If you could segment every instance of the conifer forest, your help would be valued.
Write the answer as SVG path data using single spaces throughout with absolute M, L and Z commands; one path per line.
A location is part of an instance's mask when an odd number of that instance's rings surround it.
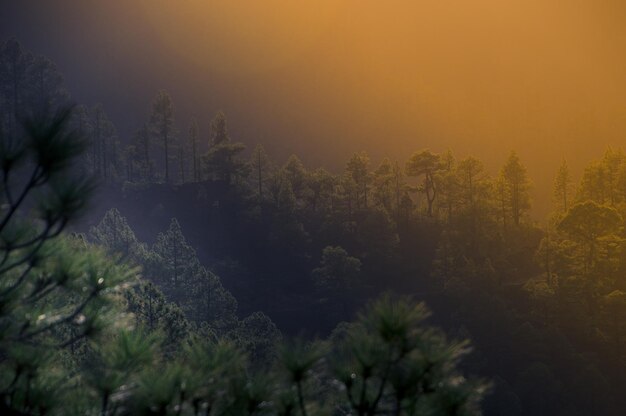
M 221 2 L 211 0 L 102 2 L 24 0 L 0 2 L 0 414 L 4 415 L 409 416 L 577 416 L 626 414 L 626 60 L 626 7 L 607 0 L 566 5 L 534 0 L 446 2 L 417 1 Z

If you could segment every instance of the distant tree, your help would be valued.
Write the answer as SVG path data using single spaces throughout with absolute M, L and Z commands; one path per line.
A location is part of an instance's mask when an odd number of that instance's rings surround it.
M 617 244 L 619 240 L 617 236 L 623 223 L 622 217 L 615 209 L 605 206 L 600 205 L 593 201 L 586 201 L 572 206 L 557 225 L 557 229 L 567 235 L 584 249 L 583 260 L 585 274 L 591 272 L 593 267 L 598 262 L 599 248 L 600 244 Z
M 177 157 L 179 172 L 180 183 L 185 183 L 186 181 L 187 162 L 189 150 L 189 143 L 182 140 L 180 140 L 177 147 L 178 152 Z
M 63 78 L 58 71 L 55 64 L 48 59 L 42 56 L 36 56 L 27 71 L 27 84 L 29 88 L 28 95 L 28 100 L 34 112 L 38 114 L 45 114 L 48 109 L 55 108 L 67 104 L 69 95 L 64 87 Z
M 570 191 L 572 184 L 572 179 L 569 170 L 568 166 L 565 160 L 564 160 L 558 170 L 554 183 L 554 197 L 557 202 L 558 206 L 558 211 L 562 213 L 566 212 L 568 209 L 568 204 L 570 195 Z
M 195 250 L 188 244 L 176 219 L 172 217 L 168 230 L 163 233 L 159 233 L 153 247 L 153 251 L 160 256 L 165 277 L 165 287 L 170 287 L 179 288 L 183 281 L 190 278 L 190 273 L 194 271 L 197 266 L 197 260 L 195 254 Z
M 200 173 L 198 161 L 198 145 L 199 129 L 197 121 L 194 119 L 189 127 L 188 138 L 190 144 L 191 150 L 192 161 L 193 171 L 193 181 L 196 182 L 200 180 Z
M 558 241 L 554 238 L 552 230 L 547 230 L 545 236 L 541 241 L 536 251 L 535 256 L 537 263 L 545 269 L 546 281 L 549 288 L 554 288 L 556 284 L 555 272 L 557 268 L 556 264 L 558 256 Z
M 358 207 L 367 207 L 369 185 L 371 180 L 369 169 L 369 156 L 364 152 L 352 155 L 346 166 L 346 171 L 352 179 L 356 185 L 356 203 Z
M 361 268 L 361 261 L 357 258 L 349 256 L 345 249 L 339 246 L 326 246 L 322 252 L 322 256 L 319 267 L 312 270 L 312 276 L 316 285 L 324 291 L 332 296 L 339 296 L 343 309 L 343 315 L 348 315 L 348 303 L 351 290 L 355 287 Z
M 140 156 L 135 145 L 134 144 L 130 144 L 125 146 L 122 152 L 122 156 L 126 167 L 126 180 L 129 182 L 135 182 L 138 168 L 139 164 Z
M 211 147 L 226 143 L 231 141 L 229 134 L 228 135 L 227 119 L 225 115 L 222 111 L 218 111 L 212 120 L 210 124 L 209 133 L 210 133 L 209 140 L 209 146 Z
M 240 321 L 235 329 L 229 332 L 227 336 L 246 353 L 255 367 L 268 369 L 274 364 L 277 357 L 277 353 L 276 349 L 282 338 L 281 333 L 271 319 L 262 312 L 255 312 Z
M 475 158 L 469 157 L 458 162 L 456 173 L 458 184 L 458 199 L 462 209 L 458 219 L 451 227 L 451 232 L 456 232 L 460 236 L 467 235 L 471 253 L 463 253 L 470 256 L 478 255 L 479 245 L 489 231 L 485 229 L 488 225 L 496 222 L 493 213 L 495 201 L 491 182 L 485 173 L 483 163 Z
M 92 137 L 92 130 L 91 119 L 88 108 L 80 105 L 75 107 L 72 116 L 72 126 L 81 137 L 90 138 Z M 93 173 L 94 171 L 94 164 L 92 158 L 92 152 L 87 151 L 81 154 L 81 160 L 79 166 L 82 172 L 86 174 Z
M 234 180 L 244 177 L 249 173 L 248 166 L 245 162 L 239 160 L 238 156 L 246 147 L 241 143 L 232 143 L 228 134 L 226 118 L 222 112 L 218 112 L 211 124 L 209 147 L 208 151 L 203 157 L 203 161 L 205 169 L 209 178 L 224 181 L 230 185 Z
M 358 192 L 357 185 L 350 174 L 345 170 L 342 175 L 338 179 L 339 185 L 337 188 L 337 194 L 335 199 L 340 202 L 343 209 L 342 211 L 347 211 L 347 214 L 349 222 L 353 222 L 355 213 L 358 206 L 357 200 Z
M 115 127 L 106 114 L 101 104 L 97 104 L 91 109 L 92 143 L 92 152 L 93 172 L 104 179 L 106 181 L 115 177 L 115 166 L 118 156 L 115 144 L 117 139 Z
M 619 202 L 623 201 L 626 196 L 623 189 L 624 182 L 623 175 L 626 158 L 621 150 L 614 150 L 609 148 L 605 153 L 602 159 L 593 162 L 585 168 L 578 191 L 577 201 L 582 202 L 589 199 L 601 204 L 607 203 L 615 207 Z
M 460 186 L 461 188 L 460 180 L 458 174 L 458 169 L 457 162 L 450 150 L 449 150 L 441 156 L 441 169 L 438 175 L 438 180 L 440 184 L 440 190 L 439 205 L 447 211 L 447 220 L 452 221 L 453 212 L 457 210 L 461 203 Z
M 395 220 L 397 224 L 400 224 L 401 218 L 405 217 L 405 224 L 408 220 L 408 216 L 413 209 L 413 203 L 408 193 L 408 184 L 407 186 L 405 175 L 398 162 L 397 161 L 393 164 L 392 173 L 392 186 L 395 204 Z
M 151 157 L 151 136 L 148 124 L 144 124 L 142 127 L 135 131 L 132 141 L 134 148 L 135 148 L 136 162 L 141 173 L 143 180 L 148 181 L 152 180 L 153 176 L 153 163 Z
M 165 182 L 170 182 L 169 166 L 170 156 L 170 151 L 175 139 L 174 114 L 174 107 L 170 96 L 166 91 L 162 90 L 157 93 L 153 101 L 152 105 L 149 123 L 149 129 L 151 136 L 163 145 L 164 153 Z
M 296 198 L 302 198 L 305 189 L 307 185 L 308 172 L 301 160 L 295 155 L 291 155 L 285 164 L 282 168 L 285 177 L 290 183 Z
M 315 212 L 321 207 L 323 207 L 329 210 L 332 209 L 334 191 L 337 184 L 337 178 L 333 176 L 330 172 L 322 168 L 319 168 L 309 174 L 308 186 L 311 192 L 308 195 L 308 200 L 310 208 Z
M 605 167 L 607 175 L 607 181 L 608 199 L 611 206 L 615 206 L 620 201 L 624 191 L 618 190 L 620 169 L 626 160 L 626 157 L 621 149 L 615 150 L 609 147 L 603 157 L 602 162 Z
M 437 184 L 435 179 L 437 174 L 442 169 L 441 159 L 439 155 L 431 153 L 429 150 L 423 150 L 425 151 L 415 153 L 411 156 L 406 165 L 406 176 L 418 177 L 423 176 L 424 180 L 423 181 L 422 190 L 426 197 L 428 208 L 428 216 L 433 217 L 433 208 L 438 189 Z
M 133 313 L 135 319 L 135 323 L 138 328 L 146 328 L 151 332 L 161 331 L 164 335 L 164 350 L 168 355 L 173 356 L 180 347 L 183 341 L 191 335 L 191 325 L 187 320 L 182 310 L 174 303 L 168 301 L 158 287 L 151 282 L 143 280 L 133 290 L 126 293 L 126 299 L 129 312 Z
M 578 191 L 577 200 L 582 202 L 588 200 L 592 200 L 600 204 L 605 204 L 609 193 L 606 167 L 599 161 L 595 161 L 586 167 L 583 173 Z
M 461 192 L 465 205 L 473 209 L 474 209 L 480 186 L 479 182 L 484 171 L 484 167 L 481 161 L 472 157 L 468 157 L 468 158 L 461 160 L 458 164 L 457 170 L 462 191 Z
M 264 186 L 269 181 L 272 164 L 262 145 L 258 144 L 253 151 L 249 163 L 251 170 L 251 177 L 256 181 L 255 187 L 258 193 L 259 201 L 263 201 L 264 197 Z
M 18 122 L 23 113 L 26 98 L 27 78 L 27 72 L 30 65 L 32 64 L 33 58 L 31 54 L 23 51 L 21 44 L 14 38 L 10 38 L 0 46 L 0 97 L 2 95 L 3 113 L 8 115 L 8 126 L 7 130 L 12 134 L 16 134 L 18 129 Z
M 105 248 L 111 252 L 127 256 L 134 254 L 140 244 L 137 239 L 133 231 L 128 224 L 126 218 L 125 219 L 115 207 L 106 212 L 104 216 L 97 226 L 90 228 L 90 236 L 96 244 Z
M 272 176 L 269 188 L 269 194 L 271 198 L 271 202 L 274 206 L 281 217 L 286 218 L 293 214 L 296 208 L 296 197 L 293 191 L 292 184 L 286 177 L 283 171 L 279 171 L 274 173 Z
M 516 153 L 512 152 L 503 167 L 501 173 L 504 194 L 506 197 L 506 203 L 513 219 L 513 223 L 517 226 L 520 224 L 520 220 L 524 212 L 530 208 L 530 199 L 529 192 L 530 184 L 525 166 L 522 165 Z
M 217 334 L 224 334 L 235 326 L 237 321 L 237 302 L 233 296 L 222 285 L 219 277 L 211 272 L 200 266 L 194 273 L 191 297 L 184 302 L 189 312 L 189 314 L 197 323 L 204 322 Z
M 374 201 L 377 205 L 381 206 L 389 212 L 392 213 L 393 195 L 392 187 L 393 183 L 393 167 L 389 159 L 385 157 L 373 173 L 373 182 L 374 192 L 373 197 Z
M 344 248 L 337 246 L 328 246 L 323 249 L 319 268 L 314 269 L 312 273 L 313 277 L 318 284 L 331 288 L 331 290 L 350 288 L 355 284 L 361 268 L 361 262 L 359 259 L 349 256 Z
M 44 57 L 39 56 L 35 57 L 29 52 L 24 50 L 19 42 L 13 37 L 0 44 L 0 127 L 5 129 L 14 135 L 19 131 L 20 121 L 27 117 L 35 116 L 45 118 L 48 112 L 60 107 L 69 105 L 69 95 L 64 86 L 62 77 L 53 63 Z

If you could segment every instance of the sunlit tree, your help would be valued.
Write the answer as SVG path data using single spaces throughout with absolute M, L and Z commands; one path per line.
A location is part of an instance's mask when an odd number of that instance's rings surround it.
M 554 182 L 554 198 L 558 205 L 558 211 L 563 213 L 567 211 L 568 209 L 571 198 L 572 179 L 566 161 L 564 160 L 558 170 Z
M 368 191 L 370 186 L 371 178 L 369 170 L 369 163 L 370 161 L 368 155 L 364 152 L 353 154 L 346 166 L 346 171 L 356 185 L 356 204 L 358 208 L 362 207 L 366 208 L 368 204 Z
M 438 186 L 435 179 L 437 174 L 442 168 L 441 159 L 439 155 L 433 153 L 428 150 L 423 150 L 425 151 L 415 153 L 411 156 L 406 165 L 406 175 L 413 177 L 423 177 L 422 191 L 426 197 L 428 208 L 427 212 L 429 217 L 433 217 L 433 209 L 438 190 Z
M 526 167 L 521 162 L 516 153 L 512 152 L 506 162 L 501 171 L 501 175 L 503 188 L 504 201 L 511 215 L 514 225 L 519 226 L 523 214 L 530 209 L 530 197 L 529 193 L 530 183 L 527 174 Z
M 623 223 L 622 217 L 615 209 L 605 206 L 600 205 L 593 201 L 588 201 L 583 203 L 579 203 L 571 207 L 558 224 L 557 229 L 567 235 L 574 241 L 580 245 L 583 250 L 582 261 L 585 274 L 590 273 L 599 260 L 601 253 L 600 251 L 603 246 L 620 243 L 617 235 Z

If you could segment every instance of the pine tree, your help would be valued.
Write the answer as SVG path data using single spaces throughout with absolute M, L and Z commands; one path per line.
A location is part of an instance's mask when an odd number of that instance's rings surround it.
M 6 136 L 0 136 L 0 163 L 3 186 L 0 190 L 0 303 L 7 306 L 0 311 L 0 325 L 2 332 L 0 339 L 0 412 L 4 414 L 31 414 L 66 413 L 58 408 L 68 406 L 67 397 L 75 392 L 77 387 L 70 377 L 71 373 L 64 365 L 64 355 L 76 345 L 100 337 L 118 317 L 116 305 L 125 283 L 135 279 L 135 270 L 108 260 L 101 251 L 89 248 L 81 239 L 60 236 L 65 227 L 83 211 L 93 185 L 76 175 L 73 166 L 86 146 L 86 141 L 71 128 L 71 109 L 63 109 L 49 116 L 25 123 L 26 140 L 18 142 Z M 40 195 L 46 195 L 39 203 L 34 202 Z
M 192 298 L 187 304 L 189 309 L 191 309 L 190 314 L 197 323 L 204 322 L 214 331 L 220 335 L 231 329 L 236 325 L 237 319 L 236 313 L 237 309 L 237 302 L 233 296 L 222 285 L 219 277 L 202 267 L 195 273 L 193 287 Z
M 105 248 L 111 252 L 127 256 L 132 256 L 136 254 L 140 245 L 134 233 L 128 224 L 126 218 L 125 219 L 115 207 L 106 212 L 104 216 L 98 225 L 91 228 L 90 233 L 91 237 L 95 243 Z
M 135 149 L 137 164 L 143 180 L 147 182 L 151 181 L 153 178 L 153 164 L 151 156 L 151 143 L 152 139 L 148 125 L 144 124 L 141 128 L 137 130 L 134 134 L 132 143 Z
M 356 185 L 356 201 L 357 207 L 367 208 L 368 200 L 368 191 L 371 178 L 369 171 L 369 156 L 364 152 L 360 152 L 362 153 L 354 154 L 348 162 L 346 167 L 346 171 L 352 179 Z
M 529 194 L 530 182 L 527 175 L 526 167 L 522 165 L 519 158 L 515 152 L 512 152 L 503 167 L 501 173 L 504 189 L 503 189 L 506 201 L 508 207 L 515 225 L 519 226 L 522 216 L 530 207 L 530 198 Z
M 563 161 L 558 171 L 554 181 L 554 198 L 558 205 L 558 211 L 562 213 L 566 212 L 568 209 L 568 205 L 570 202 L 571 195 L 570 194 L 572 183 L 572 181 L 567 163 Z
M 233 143 L 228 134 L 226 117 L 220 110 L 211 123 L 210 129 L 209 150 L 203 157 L 204 168 L 209 179 L 223 181 L 229 184 L 238 179 L 246 176 L 249 172 L 248 165 L 239 159 L 238 156 L 246 147 L 241 143 Z
M 436 176 L 442 168 L 440 155 L 434 154 L 427 150 L 414 153 L 406 164 L 406 176 L 423 177 L 423 183 L 421 189 L 426 197 L 428 208 L 427 213 L 429 217 L 433 217 L 433 210 L 438 191 Z
M 92 162 L 92 172 L 98 175 L 105 181 L 116 178 L 116 165 L 118 157 L 115 144 L 117 139 L 115 127 L 106 114 L 101 104 L 96 104 L 90 112 L 91 116 L 91 120 Z
M 153 251 L 160 257 L 162 263 L 164 283 L 166 288 L 180 289 L 184 282 L 188 282 L 192 274 L 198 267 L 194 249 L 188 244 L 176 219 L 172 218 L 169 227 L 166 232 L 159 234 L 153 247 Z M 178 300 L 178 293 L 174 300 Z
M 194 119 L 190 125 L 188 134 L 189 142 L 191 149 L 192 162 L 193 172 L 193 181 L 197 183 L 200 179 L 200 173 L 198 155 L 198 144 L 199 128 L 196 120 Z
M 174 114 L 174 107 L 170 96 L 166 91 L 160 90 L 154 98 L 152 105 L 149 122 L 149 130 L 152 138 L 163 146 L 164 152 L 164 178 L 166 183 L 170 181 L 169 163 L 171 158 L 170 151 L 175 139 Z
M 272 164 L 262 145 L 258 144 L 254 149 L 250 157 L 249 164 L 251 168 L 251 178 L 255 181 L 254 186 L 255 187 L 259 197 L 259 201 L 263 201 L 264 197 L 264 188 L 269 180 L 272 168 Z

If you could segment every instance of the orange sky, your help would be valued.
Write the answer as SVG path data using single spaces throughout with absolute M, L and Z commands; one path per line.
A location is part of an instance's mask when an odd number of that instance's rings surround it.
M 251 82 L 247 93 L 255 99 L 278 100 L 287 117 L 317 119 L 320 123 L 349 124 L 337 130 L 363 137 L 342 137 L 351 146 L 356 143 L 366 147 L 392 146 L 388 153 L 426 147 L 441 151 L 449 146 L 461 154 L 473 153 L 500 162 L 511 148 L 520 151 L 536 181 L 552 181 L 553 166 L 566 156 L 574 166 L 602 152 L 608 145 L 622 146 L 626 129 L 626 9 L 617 1 L 490 0 L 362 1 L 277 1 L 222 2 L 186 1 L 183 7 L 166 7 L 167 2 L 145 1 L 146 16 L 160 34 L 162 44 L 193 65 L 213 71 L 234 73 Z M 269 118 L 282 116 L 264 109 Z
M 535 198 L 540 212 L 545 212 L 555 169 L 565 157 L 577 173 L 592 158 L 599 157 L 608 146 L 618 147 L 626 144 L 626 3 L 622 0 L 320 0 L 316 1 L 240 0 L 137 0 L 128 2 L 74 2 L 72 7 L 52 9 L 35 24 L 20 27 L 69 47 L 62 51 L 72 59 L 50 52 L 62 70 L 69 71 L 68 81 L 85 76 L 72 92 L 94 88 L 93 94 L 122 126 L 127 114 L 134 114 L 129 124 L 138 126 L 155 91 L 164 87 L 173 95 L 183 130 L 191 115 L 201 118 L 201 128 L 216 109 L 223 109 L 229 118 L 233 136 L 252 146 L 259 141 L 281 159 L 293 151 L 301 156 L 309 167 L 325 164 L 337 169 L 354 151 L 366 150 L 377 162 L 383 155 L 405 159 L 412 151 L 428 148 L 438 152 L 450 148 L 461 157 L 471 154 L 485 160 L 494 174 L 512 149 L 517 150 L 535 183 Z M 30 19 L 41 8 L 35 5 L 28 14 Z

